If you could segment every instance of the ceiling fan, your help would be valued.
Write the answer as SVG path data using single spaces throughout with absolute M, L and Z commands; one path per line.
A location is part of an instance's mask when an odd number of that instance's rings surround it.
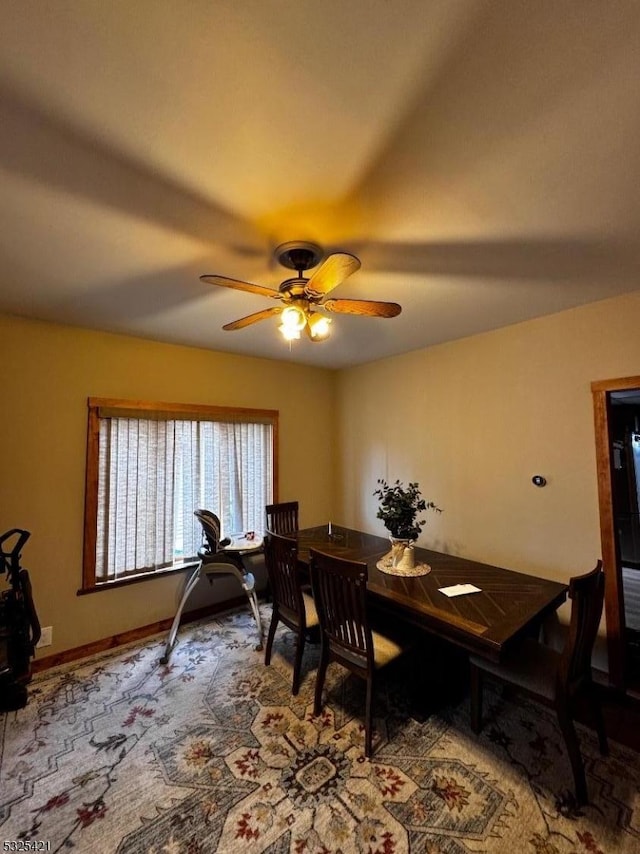
M 275 249 L 274 257 L 284 267 L 296 271 L 297 275 L 284 280 L 277 289 L 217 275 L 200 275 L 200 281 L 270 297 L 282 304 L 267 308 L 226 324 L 222 328 L 227 331 L 238 330 L 278 314 L 282 320 L 279 329 L 286 340 L 298 339 L 304 329 L 311 341 L 321 341 L 329 337 L 331 319 L 322 312 L 331 312 L 387 318 L 396 316 L 402 311 L 398 303 L 368 300 L 327 298 L 327 294 L 360 268 L 360 260 L 350 253 L 335 252 L 328 255 L 318 268 L 324 252 L 314 243 L 295 241 L 282 244 Z M 303 274 L 313 267 L 317 268 L 308 279 Z

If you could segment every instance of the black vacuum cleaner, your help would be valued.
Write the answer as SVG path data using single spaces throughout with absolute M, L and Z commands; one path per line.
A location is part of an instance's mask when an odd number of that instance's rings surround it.
M 30 531 L 14 528 L 0 536 L 0 575 L 6 573 L 9 587 L 0 593 L 0 711 L 10 711 L 25 707 L 28 698 L 26 684 L 31 680 L 31 660 L 35 653 L 35 648 L 41 636 L 41 630 L 33 599 L 28 571 L 21 566 L 21 551 L 30 536 Z

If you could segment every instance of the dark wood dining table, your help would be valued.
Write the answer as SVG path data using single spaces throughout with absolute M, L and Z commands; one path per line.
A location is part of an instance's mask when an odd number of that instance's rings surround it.
M 390 549 L 390 540 L 332 524 L 330 533 L 327 525 L 304 529 L 288 536 L 297 540 L 299 562 L 307 567 L 311 549 L 366 563 L 368 567 L 368 592 L 372 598 L 397 617 L 473 653 L 495 661 L 501 660 L 519 639 L 537 630 L 544 619 L 555 611 L 566 599 L 568 587 L 562 583 L 418 547 L 415 552 L 417 562 L 428 564 L 432 568 L 428 574 L 416 577 L 404 577 L 381 572 L 375 565 Z M 438 589 L 468 582 L 479 588 L 480 592 L 449 598 Z

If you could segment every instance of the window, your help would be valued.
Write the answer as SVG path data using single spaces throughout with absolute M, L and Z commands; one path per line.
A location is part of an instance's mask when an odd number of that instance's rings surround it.
M 201 507 L 217 513 L 225 535 L 247 530 L 263 531 L 265 506 L 275 500 L 277 478 L 276 459 L 278 412 L 269 410 L 235 409 L 179 404 L 156 404 L 89 398 L 83 590 L 90 590 L 134 577 L 138 578 L 183 565 L 194 559 L 202 541 L 202 530 L 192 511 Z

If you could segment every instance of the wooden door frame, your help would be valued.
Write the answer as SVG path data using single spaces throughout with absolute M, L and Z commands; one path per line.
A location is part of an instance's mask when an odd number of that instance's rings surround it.
M 640 388 L 640 376 L 591 382 L 593 398 L 598 489 L 602 555 L 605 577 L 605 607 L 610 684 L 624 691 L 626 678 L 625 622 L 622 577 L 619 551 L 615 529 L 613 506 L 610 416 L 610 394 L 614 392 Z

